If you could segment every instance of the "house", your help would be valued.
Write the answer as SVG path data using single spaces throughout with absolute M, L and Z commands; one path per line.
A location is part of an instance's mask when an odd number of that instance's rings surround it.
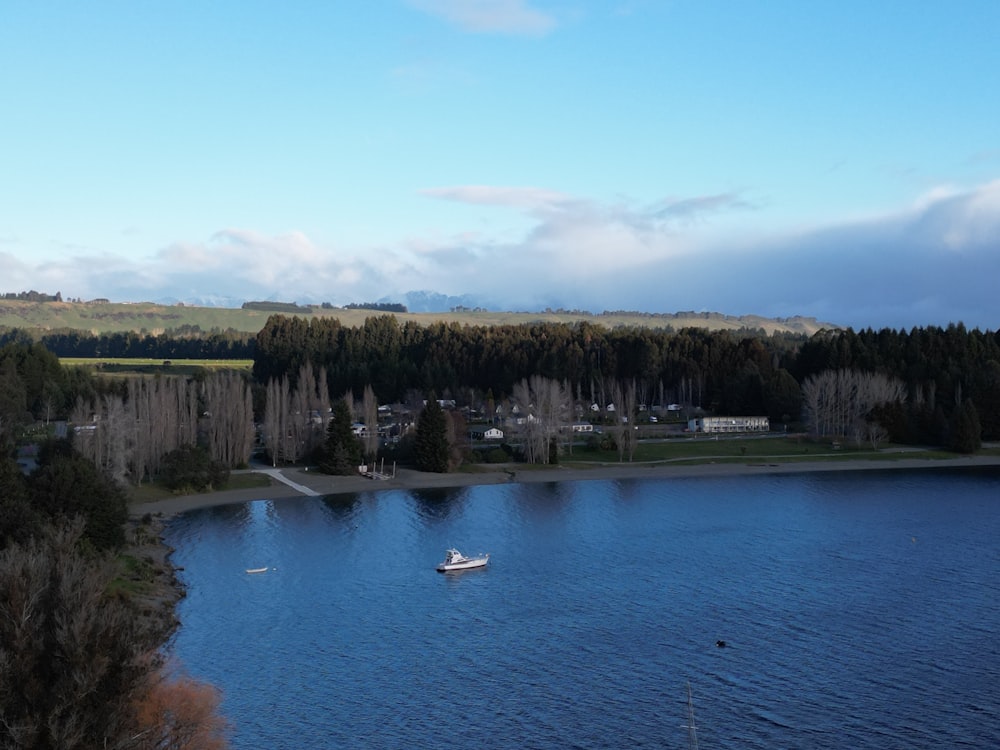
M 766 432 L 770 429 L 768 416 L 745 416 L 739 417 L 715 416 L 713 417 L 703 417 L 689 420 L 688 428 L 691 432 L 722 433 Z
M 470 431 L 470 435 L 473 439 L 484 440 L 502 440 L 504 437 L 504 432 L 496 427 L 491 427 L 484 430 L 476 430 Z

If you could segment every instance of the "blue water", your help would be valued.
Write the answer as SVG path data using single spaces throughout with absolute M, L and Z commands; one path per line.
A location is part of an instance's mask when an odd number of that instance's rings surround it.
M 691 689 L 701 748 L 985 748 L 1000 744 L 1000 473 L 890 471 L 705 479 L 639 480 L 485 486 L 455 490 L 391 491 L 315 499 L 280 499 L 192 512 L 172 520 L 166 534 L 188 590 L 172 652 L 191 673 L 222 688 L 234 748 L 686 748 L 687 684 Z M 449 546 L 493 555 L 485 570 L 443 575 L 433 569 Z M 247 575 L 245 568 L 274 567 L 264 575 Z

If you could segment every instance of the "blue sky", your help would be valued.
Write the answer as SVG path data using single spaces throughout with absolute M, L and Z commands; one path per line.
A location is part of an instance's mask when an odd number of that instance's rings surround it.
M 941 2 L 603 0 L 392 0 L 309 2 L 10 2 L 0 4 L 0 291 L 40 290 L 72 297 L 134 300 L 275 299 L 339 304 L 397 298 L 414 289 L 466 296 L 494 309 L 695 310 L 774 316 L 805 315 L 856 328 L 945 325 L 952 321 L 996 331 L 1000 316 L 1000 4 L 992 0 Z

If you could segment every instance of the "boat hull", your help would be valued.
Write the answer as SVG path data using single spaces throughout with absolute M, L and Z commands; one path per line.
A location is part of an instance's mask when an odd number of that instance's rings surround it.
M 449 563 L 442 563 L 437 566 L 436 570 L 439 572 L 454 572 L 485 567 L 489 559 L 489 555 L 483 557 L 470 559 L 459 562 Z

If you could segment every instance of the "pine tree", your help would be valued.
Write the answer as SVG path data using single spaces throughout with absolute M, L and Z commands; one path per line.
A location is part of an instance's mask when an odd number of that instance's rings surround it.
M 361 460 L 361 445 L 353 432 L 350 409 L 345 399 L 339 399 L 334 405 L 331 419 L 327 427 L 326 437 L 319 466 L 321 472 L 338 475 L 350 475 L 355 473 Z
M 414 456 L 418 470 L 430 472 L 445 473 L 449 470 L 449 447 L 447 435 L 447 420 L 444 412 L 433 393 L 428 398 L 425 405 L 418 418 L 414 447 Z
M 981 427 L 977 411 L 971 399 L 966 399 L 957 410 L 951 426 L 949 448 L 956 452 L 969 454 L 973 453 L 981 447 Z

